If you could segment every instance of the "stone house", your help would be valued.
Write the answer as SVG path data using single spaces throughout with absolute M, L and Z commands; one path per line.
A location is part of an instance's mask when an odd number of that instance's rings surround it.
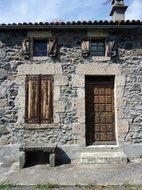
M 7 164 L 16 160 L 20 157 L 19 147 L 22 143 L 45 144 L 57 144 L 60 149 L 57 155 L 57 160 L 67 159 L 84 163 L 95 163 L 108 161 L 108 157 L 112 162 L 124 161 L 128 158 L 130 159 L 141 157 L 142 153 L 142 34 L 142 21 L 124 21 L 125 12 L 128 7 L 124 5 L 124 1 L 117 1 L 113 0 L 111 14 L 113 21 L 102 21 L 46 23 L 1 24 L 0 27 L 0 162 Z

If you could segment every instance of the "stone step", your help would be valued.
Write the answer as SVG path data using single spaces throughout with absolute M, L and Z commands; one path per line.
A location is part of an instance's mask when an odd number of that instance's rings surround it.
M 123 147 L 121 146 L 111 146 L 105 147 L 107 146 L 103 147 L 105 146 L 90 146 L 82 148 L 82 152 L 87 152 L 85 153 L 90 152 L 123 152 Z
M 125 152 L 82 152 L 81 155 L 81 163 L 88 164 L 112 164 L 127 163 L 127 158 L 125 154 L 123 153 Z

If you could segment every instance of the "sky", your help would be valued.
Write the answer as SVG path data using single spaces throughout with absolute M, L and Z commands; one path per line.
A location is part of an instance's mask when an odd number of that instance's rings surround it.
M 103 4 L 108 0 L 0 0 L 0 24 L 5 23 L 9 23 L 38 22 L 50 22 L 59 20 L 62 21 L 83 21 L 83 20 L 87 21 L 92 20 L 92 21 L 97 20 L 111 20 L 111 17 L 109 15 L 111 8 L 111 3 Z M 126 19 L 133 20 L 133 19 L 138 20 L 142 20 L 142 0 L 125 0 L 125 4 L 129 6 L 126 13 Z

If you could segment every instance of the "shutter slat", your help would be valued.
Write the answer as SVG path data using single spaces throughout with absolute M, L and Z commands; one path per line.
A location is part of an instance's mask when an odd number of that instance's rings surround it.
M 47 76 L 41 75 L 41 123 L 51 123 L 53 120 L 53 80 L 52 76 Z
M 25 115 L 26 115 L 25 119 L 27 123 L 39 123 L 39 76 L 27 76 L 26 79 L 26 111 Z

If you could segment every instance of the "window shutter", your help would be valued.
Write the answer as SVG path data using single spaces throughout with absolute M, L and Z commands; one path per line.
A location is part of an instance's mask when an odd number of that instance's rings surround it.
M 57 39 L 55 38 L 51 38 L 49 39 L 48 50 L 48 55 L 52 57 L 55 57 L 57 54 Z
M 81 44 L 82 56 L 84 57 L 88 57 L 90 52 L 90 44 L 89 40 L 83 40 Z
M 22 54 L 24 57 L 25 58 L 29 58 L 30 56 L 30 40 L 28 39 L 24 39 L 22 43 Z
M 51 123 L 53 120 L 53 77 L 50 75 L 41 75 L 41 107 L 40 105 L 41 113 L 41 123 Z
M 39 88 L 39 83 L 40 79 L 39 76 L 26 76 L 26 102 L 25 119 L 26 123 L 39 123 L 39 95 L 40 97 Z
M 108 50 L 107 55 L 111 57 L 112 58 L 116 57 L 118 54 L 118 46 L 115 40 L 112 40 L 108 41 Z

